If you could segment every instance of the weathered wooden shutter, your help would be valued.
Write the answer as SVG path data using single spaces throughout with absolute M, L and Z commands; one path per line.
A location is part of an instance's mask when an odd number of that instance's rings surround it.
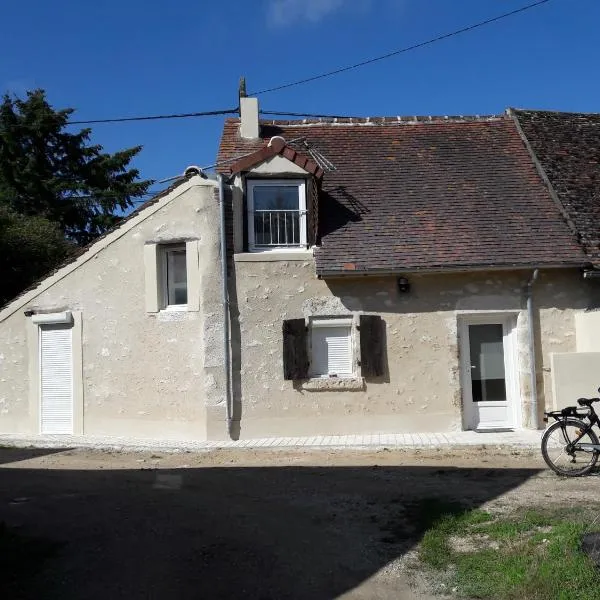
M 283 358 L 284 380 L 292 380 L 307 379 L 309 363 L 307 344 L 307 333 L 304 319 L 292 319 L 283 321 Z
M 385 323 L 382 318 L 376 315 L 360 315 L 359 324 L 361 361 L 361 372 L 363 377 L 376 377 L 385 375 Z
M 317 178 L 312 177 L 308 180 L 307 193 L 307 242 L 309 247 L 310 247 L 318 243 L 318 234 L 319 192 Z

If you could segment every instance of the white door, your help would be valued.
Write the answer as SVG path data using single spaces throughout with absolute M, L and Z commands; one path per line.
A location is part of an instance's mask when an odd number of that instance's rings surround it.
M 462 347 L 463 395 L 465 415 L 465 423 L 469 429 L 483 430 L 490 429 L 512 429 L 519 426 L 518 419 L 520 404 L 518 400 L 518 388 L 515 384 L 514 332 L 515 328 L 513 320 L 508 318 L 491 318 L 479 317 L 464 321 L 462 329 Z
M 53 324 L 40 326 L 40 418 L 40 428 L 42 434 L 73 434 L 73 371 L 72 348 L 72 324 Z

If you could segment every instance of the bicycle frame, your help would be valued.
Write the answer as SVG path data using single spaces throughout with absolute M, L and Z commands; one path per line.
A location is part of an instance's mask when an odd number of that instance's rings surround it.
M 572 417 L 587 418 L 589 422 L 586 427 L 581 429 L 577 438 L 570 442 L 564 433 L 564 426 L 563 429 L 563 435 L 567 444 L 567 452 L 577 450 L 585 452 L 600 452 L 600 444 L 582 443 L 578 443 L 585 435 L 593 429 L 594 425 L 600 426 L 600 419 L 591 404 L 583 414 L 575 407 L 569 407 L 560 411 L 556 411 L 545 413 L 544 421 L 548 421 L 548 417 L 552 417 L 558 422 L 565 423 L 568 417 Z

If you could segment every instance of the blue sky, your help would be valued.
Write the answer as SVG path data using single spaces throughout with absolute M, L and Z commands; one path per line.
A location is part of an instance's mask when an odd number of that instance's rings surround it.
M 528 4 L 531 0 L 232 0 L 217 2 L 197 0 L 100 0 L 93 2 L 31 0 L 5 3 L 0 48 L 0 89 L 22 95 L 28 88 L 45 88 L 54 107 L 76 107 L 76 119 L 90 119 L 235 108 L 239 76 L 246 75 L 250 92 L 309 76 L 401 48 Z M 399 115 L 489 114 L 503 111 L 507 106 L 600 112 L 599 42 L 600 4 L 597 0 L 553 0 L 545 5 L 486 27 L 360 69 L 260 97 L 261 109 L 364 116 Z M 145 147 L 135 164 L 145 178 L 160 179 L 176 175 L 188 164 L 208 165 L 214 162 L 223 117 L 208 118 L 93 126 L 93 141 L 112 151 L 139 144 Z

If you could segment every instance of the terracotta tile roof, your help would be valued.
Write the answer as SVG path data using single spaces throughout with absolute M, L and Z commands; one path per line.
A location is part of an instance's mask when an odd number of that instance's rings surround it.
M 578 234 L 589 256 L 596 263 L 600 263 L 600 114 L 569 113 L 531 110 L 513 110 L 528 141 L 552 187 Z
M 315 252 L 318 274 L 326 274 L 467 268 L 583 265 L 586 258 L 573 233 L 538 173 L 513 120 L 507 116 L 494 117 L 338 119 L 334 120 L 262 121 L 260 140 L 243 140 L 238 136 L 239 120 L 230 118 L 225 123 L 218 160 L 225 161 L 260 149 L 271 136 L 282 136 L 287 140 L 303 138 L 335 165 L 336 170 L 323 175 L 319 220 L 320 247 Z
M 260 149 L 238 159 L 234 162 L 228 165 L 226 172 L 232 174 L 244 171 L 277 155 L 284 157 L 304 169 L 304 170 L 318 178 L 322 177 L 324 171 L 313 160 L 286 144 L 285 140 L 282 138 L 275 137 Z

